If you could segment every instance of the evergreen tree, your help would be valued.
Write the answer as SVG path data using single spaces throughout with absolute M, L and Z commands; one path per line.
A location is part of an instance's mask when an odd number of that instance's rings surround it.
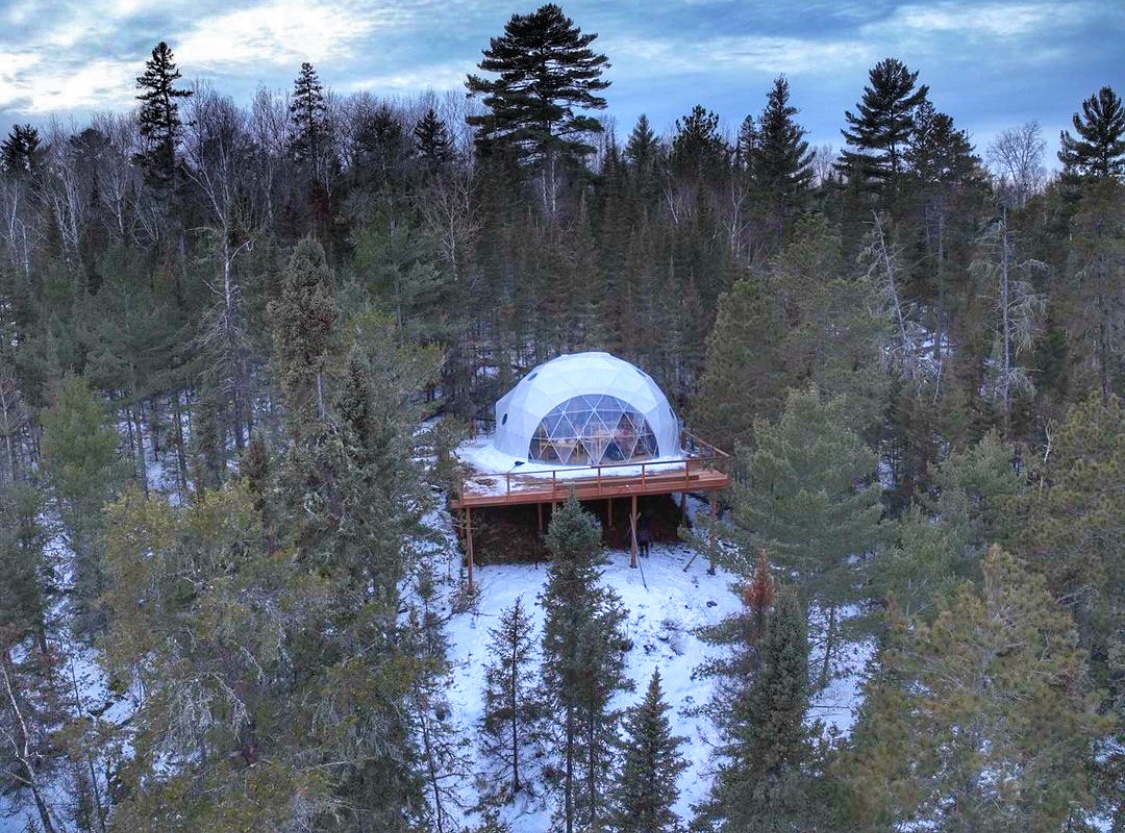
M 1065 289 L 1056 292 L 1060 310 L 1065 318 L 1073 356 L 1075 381 L 1080 390 L 1084 381 L 1091 389 L 1099 389 L 1104 402 L 1120 388 L 1125 372 L 1125 363 L 1122 359 L 1125 342 L 1125 219 L 1125 186 L 1113 178 L 1098 178 L 1085 189 L 1072 220 L 1070 249 L 1065 268 L 1072 278 Z
M 775 564 L 795 572 L 803 589 L 815 600 L 828 618 L 821 686 L 826 683 L 836 641 L 836 608 L 854 594 L 850 558 L 868 553 L 879 538 L 879 484 L 873 483 L 876 459 L 859 437 L 842 423 L 841 401 L 822 402 L 815 388 L 791 392 L 783 416 L 773 423 L 759 420 L 755 425 L 756 448 L 741 458 L 749 475 L 747 483 L 736 486 L 732 495 L 735 522 L 741 529 L 751 532 L 751 539 L 768 550 Z
M 135 97 L 142 102 L 139 114 L 139 128 L 146 145 L 137 160 L 143 167 L 148 178 L 156 183 L 167 184 L 172 180 L 176 164 L 176 149 L 182 129 L 178 100 L 193 95 L 190 90 L 177 88 L 174 83 L 182 77 L 174 59 L 173 52 L 166 42 L 162 41 L 152 51 L 143 75 L 136 79 L 137 87 L 143 91 Z
M 784 406 L 785 390 L 791 379 L 778 348 L 784 338 L 785 328 L 783 312 L 757 281 L 742 279 L 720 298 L 717 317 L 709 338 L 704 370 L 692 415 L 693 425 L 708 441 L 731 452 L 750 444 L 754 418 L 776 418 Z
M 1031 576 L 1016 558 L 994 547 L 983 564 L 984 580 L 979 588 L 966 583 L 945 606 L 932 625 L 919 624 L 913 637 L 896 636 L 906 649 L 881 672 L 856 731 L 856 757 L 851 762 L 857 821 L 891 827 L 920 823 L 939 831 L 1011 830 L 1053 830 L 1082 818 L 1084 808 L 1090 808 L 1088 758 L 1091 741 L 1107 728 L 1086 697 L 1084 656 L 1070 617 L 1050 596 L 1041 577 Z
M 719 115 L 696 104 L 688 115 L 676 120 L 669 156 L 669 164 L 674 172 L 696 180 L 718 176 L 725 167 L 729 150 L 719 130 Z
M 5 171 L 12 175 L 31 174 L 35 172 L 39 161 L 40 140 L 38 130 L 30 124 L 21 125 L 17 124 L 12 127 L 8 137 L 0 145 L 0 163 Z
M 562 169 L 570 162 L 579 161 L 596 150 L 586 137 L 603 131 L 600 122 L 590 116 L 578 114 L 574 110 L 604 110 L 607 101 L 598 94 L 610 85 L 600 77 L 608 65 L 607 58 L 589 48 L 598 35 L 582 33 L 556 4 L 545 4 L 530 15 L 513 15 L 501 37 L 491 39 L 478 68 L 498 76 L 494 81 L 469 74 L 466 85 L 470 95 L 479 96 L 490 113 L 468 117 L 467 122 L 478 129 L 477 144 L 483 153 L 507 152 L 535 168 L 542 181 L 543 203 L 552 217 L 556 211 Z
M 849 128 L 841 131 L 851 149 L 842 151 L 838 169 L 853 179 L 878 186 L 889 184 L 894 189 L 900 176 L 905 172 L 906 155 L 914 123 L 914 111 L 927 98 L 928 85 L 915 86 L 918 72 L 911 72 L 900 60 L 888 58 L 879 62 L 869 73 L 869 82 L 857 107 L 857 113 L 844 112 Z
M 327 377 L 333 365 L 337 346 L 336 324 L 340 314 L 335 302 L 334 281 L 320 243 L 308 238 L 298 244 L 283 275 L 280 296 L 268 305 L 273 329 L 277 379 L 293 430 L 298 432 L 313 419 L 322 419 L 326 414 L 330 396 Z
M 1082 103 L 1082 114 L 1075 113 L 1072 119 L 1078 138 L 1073 137 L 1068 130 L 1060 133 L 1061 148 L 1057 155 L 1068 173 L 1099 178 L 1125 176 L 1125 110 L 1120 97 L 1107 85 Z
M 794 588 L 782 588 L 766 620 L 765 632 L 759 644 L 760 666 L 751 680 L 746 680 L 730 706 L 732 725 L 722 752 L 728 761 L 721 766 L 708 814 L 716 816 L 721 830 L 758 831 L 804 830 L 817 809 L 810 807 L 803 768 L 813 754 L 809 730 L 804 723 L 808 705 L 808 647 L 804 612 Z
M 295 161 L 317 165 L 326 149 L 328 141 L 327 106 L 323 88 L 313 64 L 303 62 L 295 82 L 289 109 L 293 129 L 290 144 L 290 151 Z
M 538 724 L 543 716 L 535 695 L 534 670 L 531 665 L 535 652 L 532 623 L 522 604 L 522 598 L 518 597 L 513 605 L 501 612 L 497 627 L 490 629 L 489 660 L 485 670 L 484 715 L 482 722 L 482 751 L 487 757 L 501 766 L 506 785 L 497 792 L 502 797 L 512 796 L 527 787 L 527 758 L 539 736 Z
M 927 99 L 918 104 L 914 114 L 910 143 L 905 153 L 905 158 L 914 176 L 925 184 L 964 183 L 972 179 L 979 172 L 979 160 L 974 154 L 972 145 L 965 131 L 956 129 L 952 118 L 946 114 L 938 112 Z
M 9 484 L 0 489 L 0 572 L 6 578 L 0 587 L 0 653 L 5 653 L 21 642 L 30 634 L 40 636 L 42 645 L 44 606 L 44 596 L 41 585 L 45 568 L 42 551 L 43 535 L 36 516 L 40 510 L 41 497 L 35 487 L 24 484 Z
M 577 829 L 594 828 L 603 821 L 606 809 L 607 778 L 612 760 L 612 741 L 617 716 L 608 709 L 612 696 L 627 687 L 624 671 L 624 647 L 627 643 L 622 629 L 625 613 L 615 592 L 600 585 L 601 531 L 596 519 L 584 511 L 573 495 L 552 517 L 545 540 L 552 557 L 546 586 L 539 600 L 545 611 L 542 679 L 547 703 L 553 713 L 562 793 L 561 826 L 569 833 Z
M 415 156 L 420 160 L 427 171 L 434 172 L 442 170 L 454 159 L 455 153 L 452 140 L 445 123 L 439 119 L 431 106 L 414 127 L 413 134 L 415 145 Z
M 612 796 L 612 813 L 608 822 L 609 828 L 620 833 L 672 833 L 681 829 L 679 818 L 672 809 L 678 798 L 677 778 L 687 765 L 679 749 L 686 739 L 674 736 L 668 716 L 670 707 L 664 700 L 659 671 L 653 674 L 643 700 L 624 717 L 623 754 Z
M 638 119 L 627 141 L 624 151 L 624 155 L 639 173 L 646 174 L 651 172 L 660 154 L 660 143 L 645 114 L 641 114 Z
M 55 403 L 40 417 L 43 428 L 41 447 L 45 468 L 70 536 L 70 544 L 75 554 L 75 585 L 80 621 L 84 632 L 89 634 L 101 627 L 102 619 L 96 603 L 102 591 L 101 551 L 104 526 L 102 509 L 114 496 L 121 483 L 125 469 L 117 455 L 119 437 L 102 402 L 98 400 L 81 377 L 69 377 L 60 384 Z
M 793 120 L 799 110 L 789 104 L 789 83 L 783 75 L 775 79 L 767 100 L 767 105 L 760 118 L 756 133 L 756 150 L 754 154 L 754 175 L 760 187 L 774 206 L 774 226 L 779 236 L 784 226 L 785 214 L 799 205 L 812 177 L 811 158 L 807 142 L 803 138 L 807 132 Z
M 1073 614 L 1083 649 L 1088 652 L 1092 677 L 1120 718 L 1125 718 L 1125 558 L 1125 524 L 1116 506 L 1115 489 L 1125 470 L 1125 409 L 1114 396 L 1105 404 L 1099 396 L 1094 396 L 1072 407 L 1063 424 L 1053 433 L 1051 452 L 1039 474 L 1038 486 L 1023 493 L 1021 510 L 1012 523 L 1020 525 L 1015 537 L 1021 554 L 1032 568 L 1043 574 L 1054 597 L 1060 599 Z

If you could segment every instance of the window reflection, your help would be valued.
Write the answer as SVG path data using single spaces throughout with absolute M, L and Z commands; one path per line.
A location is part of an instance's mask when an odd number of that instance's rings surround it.
M 593 465 L 650 459 L 657 456 L 658 448 L 654 434 L 644 416 L 620 399 L 607 395 L 582 395 L 565 401 L 547 414 L 536 429 L 530 445 L 529 459 L 563 465 Z

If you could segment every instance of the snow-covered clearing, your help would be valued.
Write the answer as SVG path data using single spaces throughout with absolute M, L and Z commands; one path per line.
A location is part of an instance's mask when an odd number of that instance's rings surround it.
M 619 695 L 613 705 L 622 709 L 638 702 L 653 672 L 659 669 L 675 732 L 686 740 L 682 748 L 689 766 L 680 779 L 681 794 L 675 809 L 685 818 L 691 817 L 691 805 L 705 798 L 715 766 L 716 733 L 708 718 L 692 711 L 711 700 L 714 680 L 693 674 L 704 661 L 723 649 L 702 642 L 694 631 L 736 613 L 741 602 L 732 589 L 736 577 L 720 569 L 710 576 L 705 558 L 696 558 L 685 571 L 696 552 L 685 543 L 653 544 L 650 557 L 640 560 L 640 569 L 630 569 L 628 552 L 609 550 L 602 580 L 620 596 L 628 614 L 626 629 L 633 646 L 627 655 L 627 674 L 637 688 Z M 547 576 L 547 564 L 484 565 L 477 568 L 478 596 L 472 610 L 452 615 L 447 626 L 454 675 L 449 693 L 455 722 L 475 747 L 475 734 L 483 713 L 484 672 L 490 628 L 494 627 L 501 612 L 521 596 L 540 634 L 544 612 L 536 603 Z M 870 641 L 842 644 L 829 687 L 815 695 L 809 720 L 819 720 L 845 735 L 851 730 L 863 672 L 873 650 Z M 524 803 L 507 808 L 513 830 L 530 833 L 549 830 L 552 807 L 549 797 L 546 806 Z M 462 798 L 467 807 L 475 802 L 474 787 L 467 783 Z M 820 668 L 814 655 L 810 668 Z

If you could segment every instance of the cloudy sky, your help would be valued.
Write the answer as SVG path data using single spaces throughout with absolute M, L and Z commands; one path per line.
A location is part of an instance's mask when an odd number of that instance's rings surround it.
M 1125 0 L 939 0 L 908 3 L 878 0 L 571 0 L 562 7 L 584 31 L 600 33 L 596 44 L 611 60 L 608 112 L 624 134 L 642 111 L 662 130 L 698 103 L 718 112 L 732 132 L 745 114 L 760 112 L 772 77 L 785 72 L 811 141 L 839 146 L 843 114 L 860 97 L 869 67 L 885 56 L 901 57 L 931 88 L 931 100 L 972 134 L 980 149 L 1001 129 L 1037 118 L 1045 130 L 1052 159 L 1059 131 L 1082 100 L 1107 83 L 1125 94 Z M 172 47 L 186 79 L 203 78 L 245 103 L 258 85 L 287 90 L 303 60 L 314 62 L 324 83 L 340 94 L 367 89 L 377 95 L 408 96 L 427 90 L 459 90 L 492 36 L 499 34 L 512 13 L 533 11 L 535 4 L 469 0 L 0 0 L 0 130 L 17 121 L 43 122 L 52 115 L 83 120 L 90 111 L 132 107 L 135 81 L 154 43 L 164 38 Z

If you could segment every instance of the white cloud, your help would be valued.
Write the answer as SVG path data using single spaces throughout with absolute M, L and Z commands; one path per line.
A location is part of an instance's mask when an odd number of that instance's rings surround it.
M 1082 22 L 1098 11 L 1091 3 L 1073 2 L 1065 4 L 1038 2 L 992 3 L 971 2 L 967 0 L 949 0 L 941 3 L 920 5 L 910 4 L 898 7 L 887 18 L 861 27 L 865 35 L 878 37 L 898 35 L 920 44 L 930 42 L 928 37 L 939 33 L 960 35 L 972 41 L 1000 41 L 1023 38 L 1039 33 L 1048 34 L 1068 26 Z
M 618 40 L 606 39 L 605 50 L 614 55 L 614 74 L 672 74 L 689 73 L 712 74 L 719 72 L 759 72 L 767 74 L 833 74 L 845 68 L 868 65 L 874 55 L 869 44 L 850 39 L 822 41 L 789 37 L 748 36 L 722 36 L 701 41 L 689 42 L 668 38 L 655 38 Z
M 357 91 L 370 91 L 378 95 L 386 93 L 413 93 L 427 89 L 442 90 L 455 89 L 463 87 L 467 74 L 475 69 L 471 63 L 449 63 L 424 66 L 405 71 L 372 75 L 349 83 L 343 87 L 344 92 Z
M 48 66 L 31 56 L 17 56 L 27 58 L 12 76 L 0 69 L 0 107 L 15 106 L 23 113 L 31 115 L 43 115 L 71 110 L 130 106 L 133 100 L 133 84 L 136 68 L 132 62 L 98 59 L 84 63 L 79 67 L 59 66 Z M 0 67 L 6 64 L 11 55 L 0 55 Z M 34 72 L 25 72 L 34 66 Z
M 180 64 L 210 70 L 226 67 L 241 67 L 251 64 L 294 65 L 304 61 L 316 63 L 342 59 L 352 55 L 357 42 L 393 21 L 392 13 L 360 8 L 356 3 L 333 0 L 306 3 L 299 0 L 273 0 L 263 4 L 222 14 L 202 21 L 189 31 L 175 38 L 173 46 Z

